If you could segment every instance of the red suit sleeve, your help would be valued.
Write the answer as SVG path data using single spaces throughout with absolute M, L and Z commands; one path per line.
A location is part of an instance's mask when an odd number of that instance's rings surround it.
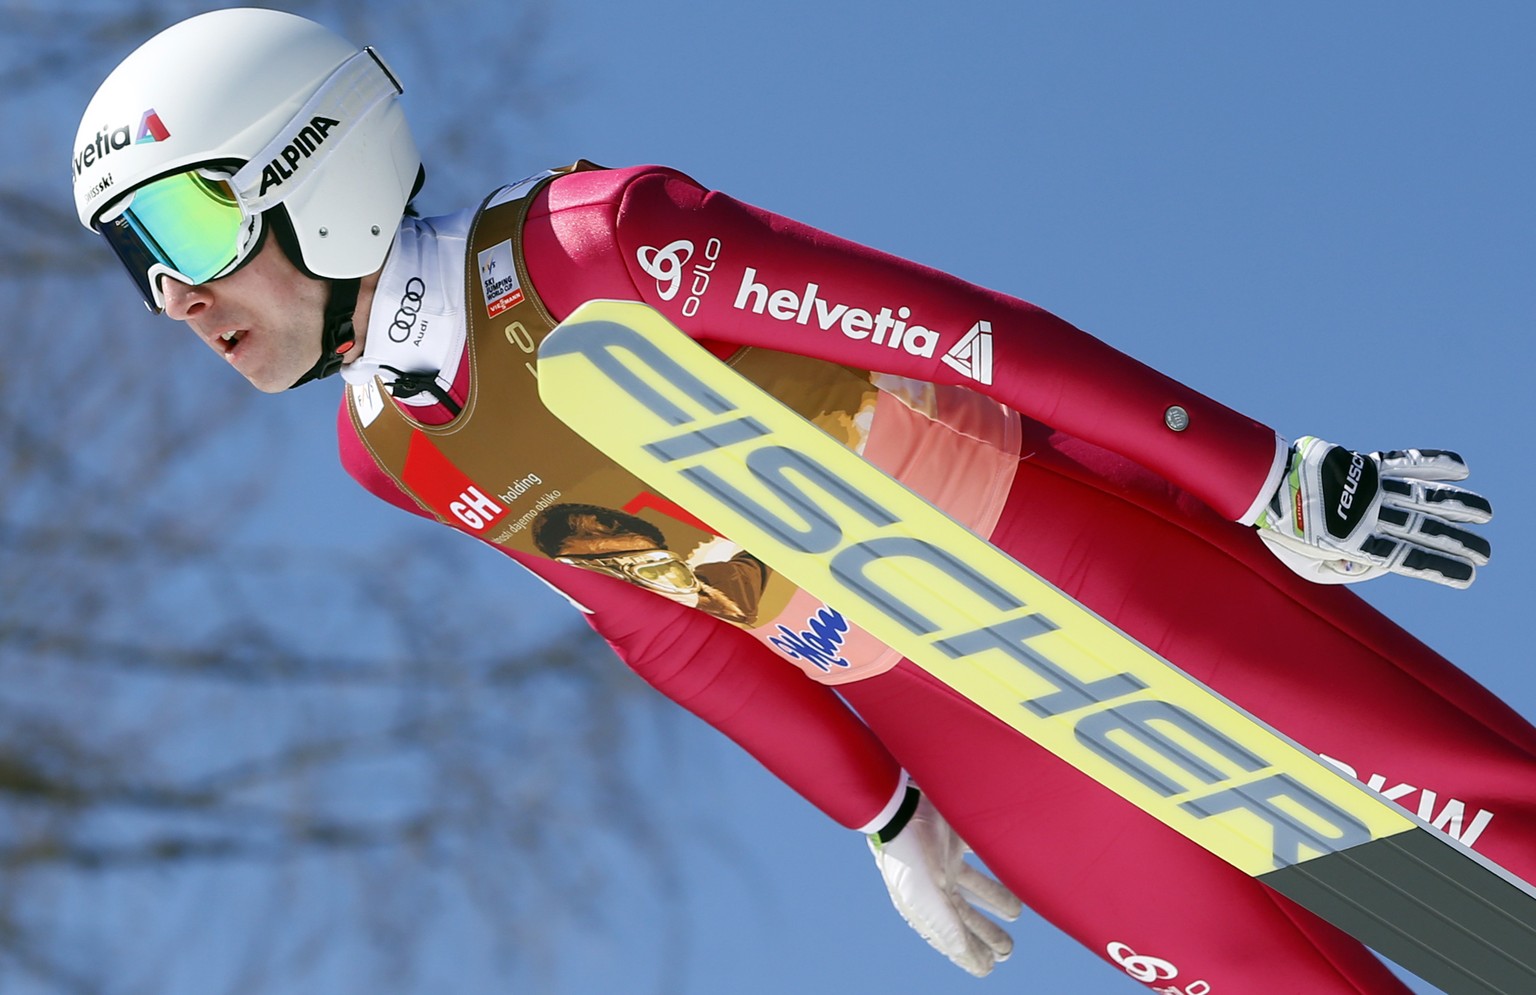
M 824 233 L 706 189 L 680 173 L 655 166 L 571 174 L 552 183 L 534 206 L 524 238 L 532 284 L 558 318 L 593 297 L 644 299 L 700 340 L 795 352 L 855 367 L 977 389 L 1040 423 L 1131 458 L 1203 500 L 1229 520 L 1249 521 L 1277 483 L 1284 449 L 1275 432 L 1123 354 L 1040 308 L 923 266 Z
M 783 781 L 834 820 L 851 829 L 865 826 L 892 801 L 902 771 L 884 746 L 831 688 L 814 682 L 742 630 L 705 613 L 665 599 L 622 581 L 548 561 L 523 561 L 527 567 L 589 609 L 589 623 L 642 679 L 737 743 Z

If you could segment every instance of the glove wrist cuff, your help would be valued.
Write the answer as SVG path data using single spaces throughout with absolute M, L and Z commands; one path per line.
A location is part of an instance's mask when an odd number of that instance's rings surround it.
M 921 796 L 917 787 L 909 782 L 901 795 L 901 799 L 893 816 L 882 826 L 869 834 L 871 841 L 878 846 L 888 843 L 895 838 L 911 819 L 917 810 Z

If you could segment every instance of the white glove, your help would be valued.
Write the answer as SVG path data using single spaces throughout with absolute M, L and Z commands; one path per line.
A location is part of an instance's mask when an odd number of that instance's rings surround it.
M 982 909 L 1011 922 L 1021 914 L 1022 904 L 1004 885 L 962 859 L 970 850 L 927 799 L 909 785 L 909 798 L 892 824 L 867 839 L 897 911 L 932 946 L 975 977 L 985 976 L 1012 953 L 1013 941 L 1002 928 L 982 914 Z M 911 813 L 903 824 L 901 816 Z
M 1264 542 L 1291 570 L 1318 583 L 1352 583 L 1392 572 L 1464 589 L 1472 583 L 1476 567 L 1488 563 L 1490 548 L 1485 538 L 1450 523 L 1481 524 L 1492 519 L 1490 502 L 1473 492 L 1441 482 L 1465 479 L 1468 467 L 1457 453 L 1427 448 L 1360 454 L 1313 437 L 1302 437 L 1292 446 L 1288 469 L 1273 499 L 1255 523 Z

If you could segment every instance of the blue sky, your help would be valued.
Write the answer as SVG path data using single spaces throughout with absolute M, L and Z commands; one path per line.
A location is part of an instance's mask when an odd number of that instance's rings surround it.
M 570 0 L 555 9 L 540 59 L 572 81 L 537 127 L 519 126 L 484 144 L 491 153 L 429 162 L 428 211 L 455 208 L 472 193 L 579 156 L 612 165 L 663 162 L 747 201 L 1036 302 L 1171 375 L 1292 435 L 1315 434 L 1358 448 L 1441 446 L 1461 450 L 1496 509 L 1493 563 L 1467 593 L 1391 578 L 1364 589 L 1371 600 L 1525 712 L 1536 716 L 1536 675 L 1523 631 L 1526 594 L 1536 589 L 1536 470 L 1524 432 L 1534 426 L 1531 267 L 1536 260 L 1530 39 L 1536 36 L 1536 8 L 1523 4 L 1122 2 L 849 2 L 805 0 L 738 6 L 676 0 Z M 690 721 L 656 747 L 687 756 L 688 764 L 656 763 L 657 802 L 671 807 L 690 854 L 681 879 L 659 894 L 646 876 L 567 944 L 531 990 L 602 992 L 838 993 L 1139 990 L 1037 919 L 1016 924 L 1017 955 L 986 982 L 973 982 L 917 940 L 890 907 L 861 840 L 825 820 L 714 734 Z M 457 24 L 413 36 L 353 35 L 380 48 L 406 80 L 408 110 L 424 131 L 455 73 L 490 74 L 519 44 L 490 24 L 448 45 Z M 304 487 L 346 489 L 328 438 L 331 396 L 320 386 L 288 407 L 316 412 L 315 434 L 294 449 Z M 443 991 L 505 991 L 492 978 L 456 979 L 446 972 Z M 393 514 L 381 505 L 357 508 L 363 536 Z M 282 507 L 270 527 L 306 527 L 303 508 Z M 682 911 L 677 932 L 657 928 L 657 904 Z M 490 132 L 508 109 L 492 100 L 483 111 Z M 439 82 L 413 89 L 413 73 Z

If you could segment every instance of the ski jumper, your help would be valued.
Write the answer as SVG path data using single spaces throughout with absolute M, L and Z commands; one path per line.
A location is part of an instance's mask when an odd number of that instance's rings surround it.
M 719 729 L 837 822 L 868 831 L 890 818 L 909 774 L 993 872 L 1028 905 L 1147 989 L 1184 995 L 1263 992 L 1388 995 L 1408 991 L 1363 946 L 1123 801 L 914 666 L 838 627 L 833 609 L 799 598 L 745 551 L 708 540 L 706 528 L 655 494 L 615 503 L 570 501 L 540 462 L 493 468 L 495 425 L 522 462 L 534 451 L 513 427 L 532 375 L 490 355 L 495 334 L 517 345 L 591 298 L 643 300 L 876 463 L 1184 671 L 1527 880 L 1536 877 L 1536 730 L 1477 683 L 1344 588 L 1312 584 L 1288 571 L 1247 527 L 1277 485 L 1286 450 L 1276 433 L 1116 351 L 1042 309 L 740 203 L 667 168 L 583 169 L 502 189 L 484 210 L 403 222 L 374 297 L 363 356 L 342 371 L 350 385 L 338 421 L 342 462 L 363 487 L 403 508 L 481 535 L 583 608 L 589 622 L 646 681 Z M 497 472 L 499 482 L 452 507 L 464 484 Z M 482 231 L 493 220 L 516 230 L 508 241 Z M 495 508 L 496 534 L 475 532 Z

